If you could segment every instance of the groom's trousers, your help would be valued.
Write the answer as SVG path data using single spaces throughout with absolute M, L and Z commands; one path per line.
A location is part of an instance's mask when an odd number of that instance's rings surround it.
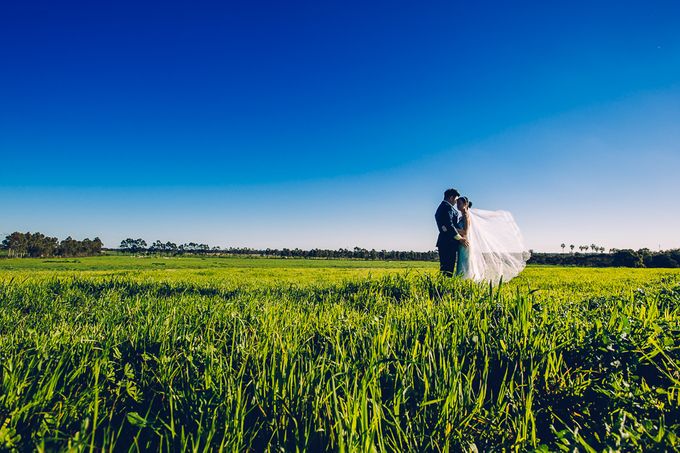
M 438 249 L 440 264 L 440 270 L 443 275 L 447 276 L 451 276 L 453 275 L 459 248 L 459 242 L 454 240 L 452 241 L 438 241 Z

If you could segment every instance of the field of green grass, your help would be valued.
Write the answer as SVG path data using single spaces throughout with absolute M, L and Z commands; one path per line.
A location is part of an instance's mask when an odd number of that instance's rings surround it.
M 228 285 L 255 285 L 253 286 L 288 284 L 305 285 L 363 277 L 384 275 L 386 273 L 435 270 L 438 265 L 431 262 L 381 261 L 302 259 L 238 258 L 166 257 L 102 256 L 94 257 L 64 259 L 60 258 L 42 259 L 8 259 L 0 260 L 0 279 L 6 280 L 12 278 L 50 279 L 56 276 L 88 276 L 128 277 L 137 280 L 162 281 L 186 281 L 206 283 L 223 286 Z
M 437 276 L 437 263 L 237 258 L 177 258 L 105 256 L 73 259 L 0 259 L 0 450 L 212 451 L 217 450 L 385 451 L 536 450 L 541 451 L 678 450 L 680 423 L 680 270 L 529 267 L 515 280 L 496 288 Z

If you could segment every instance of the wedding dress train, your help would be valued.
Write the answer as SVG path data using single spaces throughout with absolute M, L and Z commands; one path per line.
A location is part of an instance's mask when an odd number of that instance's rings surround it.
M 469 248 L 463 251 L 463 257 L 467 251 L 467 263 L 463 262 L 462 276 L 478 282 L 490 282 L 496 284 L 501 280 L 508 281 L 517 276 L 525 267 L 530 255 L 524 244 L 522 235 L 511 213 L 506 211 L 491 211 L 472 208 L 469 212 L 469 226 L 467 236 L 469 243 Z

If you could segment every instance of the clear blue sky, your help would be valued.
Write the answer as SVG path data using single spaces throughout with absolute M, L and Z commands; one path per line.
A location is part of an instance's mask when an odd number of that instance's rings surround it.
M 680 248 L 680 4 L 673 1 L 525 2 L 518 6 L 507 2 L 116 2 L 4 2 L 0 10 L 0 235 L 19 230 L 77 237 L 100 236 L 109 247 L 128 236 L 226 246 L 281 247 L 354 247 L 432 250 L 436 235 L 433 214 L 445 187 L 455 186 L 480 208 L 512 210 L 531 249 L 555 250 L 561 242 L 619 247 Z

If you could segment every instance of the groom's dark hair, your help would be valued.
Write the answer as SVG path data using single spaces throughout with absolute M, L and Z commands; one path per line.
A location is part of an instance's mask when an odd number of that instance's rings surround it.
M 444 199 L 447 199 L 452 196 L 455 197 L 456 197 L 460 196 L 459 192 L 455 189 L 451 188 L 444 191 Z

